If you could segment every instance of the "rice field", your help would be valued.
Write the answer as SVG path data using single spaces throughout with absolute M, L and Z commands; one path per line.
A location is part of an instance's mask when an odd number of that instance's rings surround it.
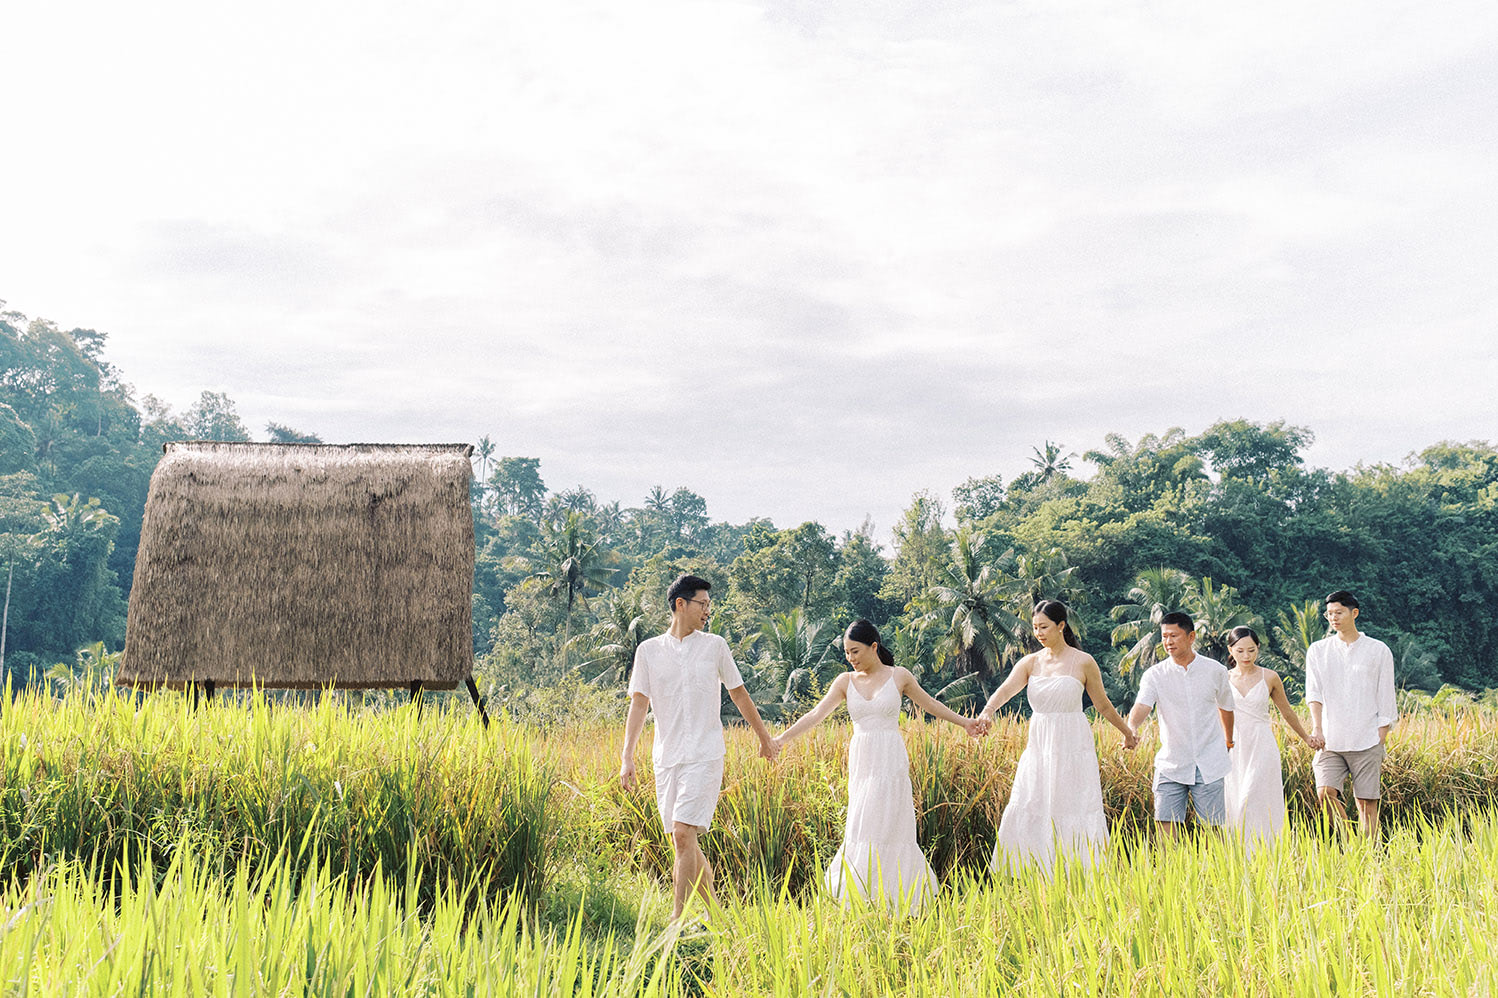
M 331 700 L 313 709 L 276 707 L 259 698 L 192 711 L 176 696 L 49 699 L 25 694 L 0 711 L 0 863 L 0 974 L 7 994 L 627 995 L 1356 994 L 1493 994 L 1498 940 L 1498 722 L 1489 712 L 1459 711 L 1410 718 L 1391 740 L 1384 842 L 1340 841 L 1308 818 L 1309 754 L 1287 745 L 1286 767 L 1294 814 L 1286 842 L 1250 857 L 1231 841 L 1206 835 L 1167 845 L 1146 835 L 1150 745 L 1125 755 L 1112 734 L 1098 733 L 1113 839 L 1099 866 L 1047 877 L 991 878 L 983 870 L 1024 728 L 1009 722 L 980 744 L 918 721 L 906 723 L 924 847 L 944 880 L 938 901 L 914 919 L 832 903 L 816 889 L 821 866 L 840 838 L 846 730 L 829 726 L 798 742 L 774 766 L 755 759 L 745 732 L 730 732 L 729 782 L 706 848 L 719 873 L 723 906 L 706 920 L 668 926 L 667 851 L 648 791 L 624 794 L 613 783 L 619 740 L 615 729 L 530 729 L 501 722 L 485 732 L 465 710 L 350 712 Z

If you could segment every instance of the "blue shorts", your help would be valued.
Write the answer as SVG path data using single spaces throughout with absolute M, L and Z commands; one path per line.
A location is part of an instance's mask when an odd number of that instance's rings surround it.
M 1198 782 L 1189 785 L 1166 779 L 1156 773 L 1153 786 L 1155 809 L 1155 820 L 1163 822 L 1185 822 L 1187 815 L 1187 801 L 1188 795 L 1199 823 L 1214 826 L 1224 825 L 1226 821 L 1224 778 L 1209 783 L 1201 782 L 1201 774 L 1198 768 L 1196 775 Z

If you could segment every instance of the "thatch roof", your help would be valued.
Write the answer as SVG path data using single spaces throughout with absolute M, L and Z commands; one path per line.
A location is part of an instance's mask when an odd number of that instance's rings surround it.
M 419 681 L 428 689 L 451 689 L 471 675 L 471 600 L 475 535 L 470 504 L 469 445 L 303 445 L 185 442 L 168 444 L 150 484 L 128 612 L 126 647 L 116 680 L 128 685 L 181 687 L 193 681 L 228 686 L 379 688 Z

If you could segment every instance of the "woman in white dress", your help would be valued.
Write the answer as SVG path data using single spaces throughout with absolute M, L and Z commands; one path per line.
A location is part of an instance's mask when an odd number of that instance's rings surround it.
M 1103 687 L 1100 670 L 1094 658 L 1082 651 L 1067 619 L 1067 609 L 1060 601 L 1039 602 L 1032 617 L 1032 633 L 1043 649 L 1020 660 L 986 705 L 979 719 L 991 721 L 995 711 L 1024 688 L 1032 710 L 1026 745 L 1019 760 L 1009 800 L 1003 811 L 990 869 L 1018 873 L 1032 864 L 1049 874 L 1059 854 L 1089 866 L 1107 845 L 1107 829 L 1094 736 L 1081 704 L 1084 689 L 1101 715 L 1123 734 L 1126 748 L 1134 748 L 1136 736 L 1111 703 Z
M 892 654 L 881 644 L 877 629 L 864 619 L 847 628 L 842 649 L 852 670 L 838 675 L 821 701 L 774 740 L 777 749 L 824 720 L 841 703 L 846 702 L 854 730 L 848 749 L 848 808 L 843 842 L 827 867 L 824 884 L 838 900 L 847 900 L 852 893 L 881 896 L 889 907 L 916 913 L 935 892 L 937 881 L 917 842 L 915 813 L 907 752 L 897 724 L 903 696 L 927 713 L 961 726 L 974 737 L 987 729 L 984 723 L 958 715 L 925 692 L 907 669 L 894 667 Z
M 1270 718 L 1269 706 L 1272 701 L 1296 735 L 1313 748 L 1320 748 L 1323 740 L 1308 733 L 1290 705 L 1278 673 L 1258 665 L 1260 646 L 1257 633 L 1250 627 L 1236 627 L 1227 635 L 1234 666 L 1229 676 L 1234 698 L 1234 735 L 1230 754 L 1232 765 L 1224 786 L 1228 825 L 1244 837 L 1250 848 L 1276 841 L 1284 828 L 1286 811 L 1280 754 Z

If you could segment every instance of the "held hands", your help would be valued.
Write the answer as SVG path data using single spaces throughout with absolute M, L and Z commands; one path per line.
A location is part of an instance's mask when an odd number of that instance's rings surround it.
M 1131 751 L 1135 749 L 1139 742 L 1139 738 L 1137 732 L 1130 728 L 1129 733 L 1125 735 L 1123 743 L 1125 750 Z
M 760 757 L 768 761 L 774 761 L 783 747 L 782 735 L 778 737 L 768 738 L 761 740 Z
M 973 738 L 980 738 L 988 734 L 992 726 L 992 718 L 985 714 L 980 714 L 972 719 L 964 719 L 962 726 L 969 736 Z
M 1318 732 L 1313 731 L 1306 740 L 1309 747 L 1318 751 L 1325 749 L 1325 738 Z

